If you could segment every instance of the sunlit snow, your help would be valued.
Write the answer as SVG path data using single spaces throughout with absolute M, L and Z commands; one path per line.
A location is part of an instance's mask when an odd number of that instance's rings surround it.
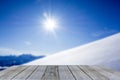
M 98 40 L 94 42 L 81 46 L 71 49 L 57 53 L 54 54 L 46 57 L 45 58 L 36 60 L 25 65 L 90 65 L 101 64 L 105 64 L 109 63 L 113 61 L 120 60 L 120 33 L 117 34 L 113 35 L 100 40 Z

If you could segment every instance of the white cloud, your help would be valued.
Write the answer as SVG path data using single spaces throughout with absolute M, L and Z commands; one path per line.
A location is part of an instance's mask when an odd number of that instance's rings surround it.
M 0 48 L 0 55 L 20 55 L 22 52 L 12 49 L 8 48 Z
M 33 44 L 29 41 L 25 41 L 24 43 L 29 46 L 30 45 L 31 45 Z
M 17 50 L 10 48 L 4 48 L 0 47 L 0 56 L 9 55 L 16 55 L 27 54 L 31 54 L 37 56 L 43 55 L 47 55 L 48 54 L 44 54 L 39 51 L 27 50 Z

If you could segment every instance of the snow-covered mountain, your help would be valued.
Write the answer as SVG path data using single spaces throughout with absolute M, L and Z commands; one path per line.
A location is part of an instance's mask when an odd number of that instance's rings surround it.
M 99 64 L 108 65 L 112 67 L 120 67 L 120 65 L 117 64 L 120 64 L 120 33 L 117 33 L 117 34 L 110 36 L 100 40 L 95 41 L 91 43 L 81 46 L 71 49 L 57 53 L 54 54 L 41 59 L 36 60 L 31 62 L 25 65 L 94 65 Z

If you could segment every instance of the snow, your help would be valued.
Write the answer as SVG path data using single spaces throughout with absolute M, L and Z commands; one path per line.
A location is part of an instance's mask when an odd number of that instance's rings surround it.
M 24 65 L 90 65 L 103 64 L 107 64 L 111 62 L 115 62 L 118 61 L 119 63 L 120 59 L 120 33 L 117 33 L 117 34 L 104 38 L 100 40 L 95 41 L 81 46 L 71 49 L 59 52 L 41 59 L 36 60 L 26 64 Z

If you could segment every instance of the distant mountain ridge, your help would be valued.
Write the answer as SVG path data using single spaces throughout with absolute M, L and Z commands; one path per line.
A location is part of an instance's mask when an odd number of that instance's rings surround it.
M 24 54 L 17 56 L 13 55 L 1 56 L 0 57 L 0 67 L 9 67 L 15 65 L 19 65 L 29 62 L 33 60 L 38 59 L 45 57 L 44 55 L 39 56 L 35 56 L 30 54 Z

